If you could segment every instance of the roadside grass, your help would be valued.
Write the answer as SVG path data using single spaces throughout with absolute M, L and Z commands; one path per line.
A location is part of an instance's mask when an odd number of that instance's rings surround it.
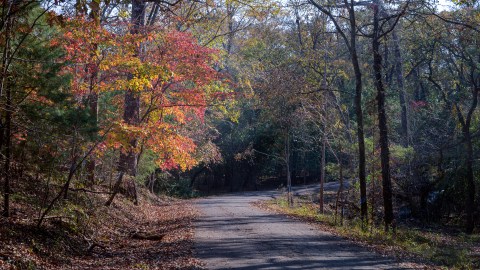
M 335 234 L 370 247 L 384 254 L 392 255 L 401 260 L 408 259 L 424 263 L 431 264 L 424 269 L 480 269 L 480 262 L 479 258 L 474 256 L 473 248 L 480 243 L 480 235 L 455 234 L 438 231 L 408 227 L 403 225 L 398 225 L 395 232 L 386 233 L 381 225 L 369 225 L 368 227 L 362 226 L 361 220 L 355 219 L 351 220 L 343 219 L 342 223 L 339 216 L 335 217 L 334 212 L 330 209 L 323 214 L 318 213 L 318 204 L 314 203 L 306 198 L 302 197 L 294 199 L 294 205 L 290 209 L 286 197 L 281 197 L 264 202 L 260 206 L 295 218 L 314 223 Z

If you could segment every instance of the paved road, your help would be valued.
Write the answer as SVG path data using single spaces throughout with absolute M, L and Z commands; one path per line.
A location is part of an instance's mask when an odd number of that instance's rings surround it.
M 366 249 L 307 224 L 273 213 L 267 212 L 251 205 L 255 201 L 268 199 L 277 194 L 274 192 L 249 192 L 204 198 L 197 201 L 197 205 L 202 214 L 196 223 L 195 240 L 195 248 L 196 256 L 206 263 L 207 269 L 403 269 L 391 260 L 366 250 Z M 316 187 L 310 187 L 306 190 L 312 189 Z

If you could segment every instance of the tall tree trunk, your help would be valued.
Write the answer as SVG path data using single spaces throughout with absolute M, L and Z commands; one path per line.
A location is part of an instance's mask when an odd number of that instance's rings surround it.
M 90 114 L 93 119 L 95 123 L 98 123 L 98 95 L 95 91 L 94 93 L 93 87 L 91 87 L 91 92 L 88 98 L 90 113 Z M 87 162 L 86 166 L 87 168 L 87 178 L 89 183 L 93 186 L 95 183 L 95 172 L 96 164 L 95 155 L 92 155 Z M 97 74 L 92 74 L 92 77 L 97 76 Z
M 469 235 L 473 232 L 474 226 L 475 196 L 475 186 L 473 168 L 473 161 L 474 157 L 471 136 L 469 129 L 464 133 L 465 143 L 467 154 L 466 158 L 467 178 L 467 183 L 466 188 L 467 186 L 466 210 L 466 231 Z
M 292 185 L 291 180 L 290 161 L 290 145 L 289 130 L 287 130 L 287 132 L 285 140 L 285 161 L 286 165 L 287 183 L 287 191 L 288 203 L 291 208 L 293 205 Z
M 88 98 L 88 103 L 91 117 L 94 119 L 95 123 L 98 123 L 98 95 L 95 91 L 95 86 L 97 82 L 98 71 L 95 68 L 90 75 L 90 92 Z M 96 27 L 100 27 L 100 0 L 94 0 L 90 2 L 90 17 L 95 24 Z M 89 182 L 93 186 L 95 182 L 95 170 L 96 164 L 95 157 L 93 156 L 87 161 L 87 177 Z M 97 48 L 97 44 L 95 44 L 92 52 L 92 56 L 96 55 Z
M 354 2 L 351 0 L 351 5 L 349 9 L 350 33 L 350 51 L 352 64 L 354 69 L 356 86 L 355 87 L 355 99 L 354 99 L 357 124 L 358 153 L 359 162 L 358 165 L 358 170 L 360 186 L 360 199 L 361 217 L 363 222 L 367 222 L 367 211 L 366 178 L 366 158 L 365 149 L 364 126 L 363 121 L 362 98 L 362 76 L 358 58 L 358 55 L 356 47 L 356 22 L 354 10 Z
M 135 176 L 137 167 L 137 154 L 135 150 L 138 144 L 138 138 L 131 138 L 129 142 L 129 150 L 120 152 L 120 156 L 118 168 L 120 174 L 114 186 L 114 189 L 109 199 L 106 204 L 107 206 L 111 204 L 114 198 L 118 192 L 122 182 L 124 174 Z M 138 93 L 133 89 L 127 89 L 124 100 L 124 111 L 123 120 L 130 125 L 138 125 L 140 121 L 140 98 Z M 131 21 L 132 25 L 131 34 L 138 34 L 145 23 L 145 18 L 146 4 L 144 0 L 132 0 L 132 14 Z M 141 49 L 140 46 L 137 50 L 137 57 L 140 57 Z
M 229 72 L 231 71 L 230 62 L 231 62 L 230 58 L 232 53 L 234 42 L 235 33 L 234 28 L 234 24 L 235 8 L 233 4 L 233 3 L 228 2 L 227 5 L 227 24 L 228 30 L 227 39 L 223 46 L 227 54 L 225 60 L 225 69 L 228 73 Z
M 397 32 L 395 28 L 393 28 L 392 33 L 394 63 L 392 72 L 395 74 L 395 78 L 397 82 L 397 88 L 401 110 L 401 127 L 400 134 L 402 137 L 402 145 L 406 148 L 409 144 L 409 135 L 408 112 L 406 94 L 404 85 L 403 66 L 403 61 L 401 53 L 400 44 L 400 40 L 398 36 Z M 388 17 L 389 15 L 384 5 L 379 1 L 376 2 L 380 10 L 379 11 L 381 16 Z M 389 27 L 396 27 L 390 21 L 389 22 Z M 386 50 L 388 50 L 388 46 L 385 46 Z M 388 59 L 384 59 L 386 63 Z
M 326 152 L 326 138 L 325 129 L 324 132 L 322 136 L 321 158 L 320 171 L 320 192 L 319 197 L 320 213 L 323 214 L 324 212 L 324 192 L 325 172 L 325 162 L 326 156 L 325 158 Z
M 0 136 L 0 151 L 4 145 L 5 147 L 4 176 L 4 185 L 3 189 L 4 202 L 2 214 L 5 218 L 10 216 L 10 204 L 11 182 L 11 174 L 10 170 L 11 162 L 11 146 L 12 148 L 11 138 L 12 112 L 13 108 L 12 103 L 11 90 L 8 84 L 8 79 L 7 79 L 10 44 L 10 31 L 13 20 L 10 10 L 13 5 L 13 1 L 8 1 L 8 6 L 7 15 L 5 23 L 5 40 L 2 60 L 2 64 L 0 88 L 0 98 L 2 97 L 5 91 L 6 99 L 6 103 L 4 108 L 5 112 L 5 123 L 1 123 L 2 120 L 0 116 L 0 132 L 2 133 Z
M 372 175 L 371 180 L 370 202 L 371 212 L 371 216 L 370 218 L 373 225 L 375 223 L 376 215 L 376 200 L 375 202 L 376 194 L 376 179 L 377 181 L 376 168 L 375 151 L 376 147 L 375 138 L 375 133 L 374 126 L 372 126 L 372 150 L 371 154 L 373 158 L 374 157 L 372 161 L 371 172 Z M 374 122 L 373 120 L 374 125 L 377 123 L 373 114 Z M 373 226 L 370 227 L 371 231 L 373 231 Z
M 6 90 L 6 107 L 5 136 L 5 152 L 4 175 L 4 208 L 2 213 L 4 217 L 10 217 L 10 206 L 11 184 L 11 172 L 12 146 L 11 140 L 12 134 L 11 130 L 12 122 L 12 112 L 13 108 L 12 104 L 11 89 L 7 85 Z
M 337 221 L 338 209 L 339 202 L 343 201 L 342 196 L 344 187 L 343 170 L 343 165 L 341 160 L 339 159 L 337 159 L 339 166 L 339 188 L 337 192 L 335 207 L 335 225 Z M 343 222 L 343 212 L 342 214 L 342 218 L 340 223 L 342 226 Z
M 408 116 L 406 94 L 404 84 L 403 67 L 403 63 L 399 41 L 399 39 L 395 28 L 392 32 L 392 37 L 394 49 L 394 57 L 395 67 L 394 67 L 400 104 L 401 108 L 401 129 L 402 141 L 402 145 L 406 147 L 409 145 L 409 137 Z
M 64 193 L 63 199 L 68 199 L 68 193 L 71 181 L 73 177 L 76 170 L 77 162 L 78 158 L 77 149 L 77 132 L 75 128 L 72 140 L 71 160 L 71 164 L 69 172 L 69 176 L 65 184 Z
M 469 235 L 473 232 L 475 224 L 474 216 L 475 208 L 475 186 L 473 166 L 474 160 L 473 146 L 472 141 L 470 128 L 473 114 L 476 109 L 480 92 L 480 88 L 475 86 L 472 92 L 472 102 L 466 117 L 465 121 L 460 120 L 463 124 L 463 132 L 465 143 L 466 151 L 467 153 L 465 162 L 467 171 L 466 179 L 467 196 L 465 204 L 466 216 L 466 231 Z M 457 106 L 458 113 L 460 117 L 460 112 Z
M 128 125 L 138 125 L 140 122 L 140 96 L 134 89 L 128 89 L 125 95 L 124 104 L 125 105 L 123 119 Z M 133 137 L 130 141 L 130 148 L 127 152 L 120 155 L 120 169 L 133 176 L 136 176 L 137 160 L 137 155 L 135 150 L 138 144 L 138 139 Z M 131 22 L 133 26 L 130 34 L 138 34 L 145 23 L 146 4 L 144 0 L 132 0 L 132 13 Z M 137 57 L 140 57 L 141 52 L 141 48 L 137 47 Z
M 322 103 L 322 107 L 323 121 L 324 121 L 323 125 L 322 142 L 321 154 L 320 175 L 320 190 L 319 199 L 320 213 L 323 214 L 324 212 L 324 187 L 325 177 L 326 141 L 328 120 L 328 104 L 327 99 L 329 91 L 323 95 Z M 325 43 L 324 52 L 324 62 L 323 79 L 322 86 L 324 89 L 328 89 L 327 80 L 327 49 Z M 326 21 L 325 24 L 326 26 Z
M 388 231 L 392 224 L 393 220 L 393 215 L 392 192 L 390 173 L 388 131 L 387 120 L 385 108 L 385 91 L 382 79 L 382 59 L 380 51 L 380 40 L 379 11 L 378 1 L 374 8 L 373 35 L 372 43 L 373 55 L 373 65 L 375 81 L 375 86 L 377 90 L 378 123 L 380 137 L 381 157 L 382 180 L 384 207 L 384 215 L 385 231 Z

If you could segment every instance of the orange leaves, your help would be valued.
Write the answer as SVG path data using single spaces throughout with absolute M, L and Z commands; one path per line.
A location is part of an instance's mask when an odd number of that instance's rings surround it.
M 65 24 L 62 37 L 51 42 L 63 47 L 65 51 L 64 61 L 69 64 L 64 72 L 72 74 L 71 90 L 80 100 L 84 100 L 92 92 L 98 93 L 132 91 L 139 95 L 141 103 L 142 121 L 138 126 L 132 126 L 122 122 L 123 103 L 118 100 L 119 95 L 114 95 L 107 100 L 107 111 L 100 121 L 111 123 L 115 123 L 101 147 L 105 149 L 140 150 L 136 149 L 128 149 L 130 139 L 136 137 L 145 149 L 151 150 L 159 156 L 157 163 L 163 169 L 179 168 L 185 170 L 196 164 L 198 158 L 194 157 L 196 147 L 194 141 L 183 130 L 193 116 L 202 120 L 209 101 L 218 97 L 225 88 L 217 87 L 223 83 L 218 73 L 213 67 L 218 56 L 218 51 L 199 45 L 190 34 L 171 30 L 150 31 L 133 34 L 128 31 L 128 25 L 103 27 L 82 17 L 68 20 Z M 117 28 L 114 34 L 107 30 Z
M 158 126 L 158 127 L 146 143 L 146 145 L 158 155 L 157 164 L 160 168 L 165 170 L 178 168 L 182 170 L 188 169 L 197 164 L 197 162 L 193 156 L 196 146 L 192 139 L 181 135 L 168 124 L 164 124 Z
M 100 66 L 109 47 L 114 44 L 113 35 L 100 26 L 91 21 L 86 20 L 82 17 L 75 18 L 66 20 L 62 35 L 58 38 L 51 41 L 51 45 L 59 45 L 64 49 L 65 53 L 63 60 L 67 63 L 64 72 L 73 75 L 71 83 L 71 89 L 74 95 L 82 96 L 94 91 L 98 91 L 97 78 Z

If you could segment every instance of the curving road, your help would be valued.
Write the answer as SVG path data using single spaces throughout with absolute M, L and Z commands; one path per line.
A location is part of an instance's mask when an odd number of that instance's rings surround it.
M 206 263 L 207 269 L 404 269 L 392 260 L 381 256 L 336 236 L 307 224 L 274 213 L 270 213 L 251 205 L 255 201 L 268 199 L 277 194 L 270 191 L 268 192 L 252 192 L 210 197 L 197 200 L 196 204 L 202 214 L 195 224 L 195 252 L 197 257 Z M 295 191 L 299 194 L 316 188 L 312 186 L 308 188 Z

